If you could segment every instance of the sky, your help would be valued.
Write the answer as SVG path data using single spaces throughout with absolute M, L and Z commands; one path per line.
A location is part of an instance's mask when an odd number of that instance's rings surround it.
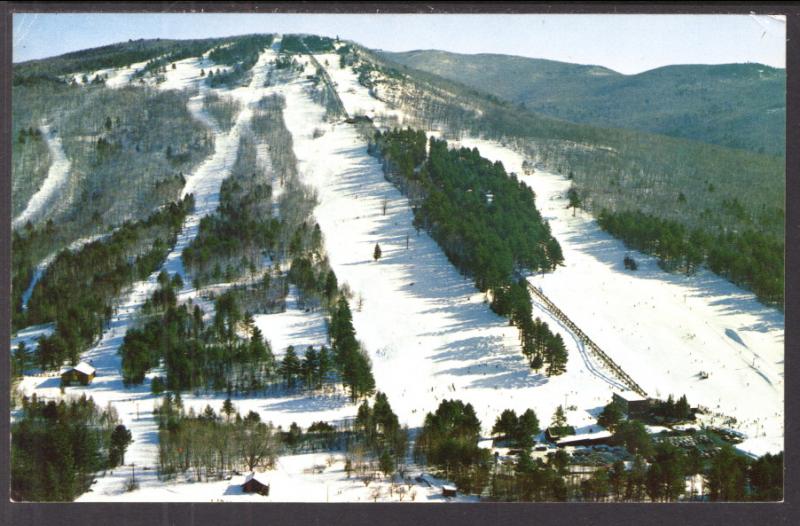
M 621 73 L 632 74 L 671 64 L 711 64 L 754 62 L 785 68 L 786 22 L 783 16 L 751 15 L 549 15 L 526 14 L 508 15 L 480 14 L 341 14 L 205 13 L 170 14 L 94 13 L 15 13 L 13 19 L 13 62 L 19 62 L 139 38 L 168 38 L 183 39 L 227 36 L 251 33 L 305 33 L 332 36 L 355 41 L 368 47 L 392 51 L 436 49 L 462 53 L 497 53 L 605 66 Z

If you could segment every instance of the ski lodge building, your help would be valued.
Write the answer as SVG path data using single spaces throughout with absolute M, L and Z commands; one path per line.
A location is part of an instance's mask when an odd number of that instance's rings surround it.
M 613 393 L 612 401 L 620 406 L 627 416 L 639 416 L 647 414 L 651 407 L 651 404 L 650 400 L 630 390 Z

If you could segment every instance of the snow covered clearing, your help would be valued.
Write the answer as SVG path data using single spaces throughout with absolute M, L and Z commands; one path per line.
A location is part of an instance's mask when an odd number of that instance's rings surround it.
M 134 63 L 127 67 L 115 68 L 108 68 L 91 72 L 77 73 L 71 76 L 71 80 L 78 84 L 83 84 L 83 77 L 86 77 L 87 83 L 91 83 L 95 77 L 99 76 L 105 79 L 105 83 L 106 87 L 115 88 L 119 88 L 128 84 L 135 73 L 145 67 L 149 61 L 141 61 L 143 62 Z
M 759 303 L 753 295 L 706 270 L 689 277 L 661 271 L 655 258 L 627 249 L 622 242 L 603 232 L 589 214 L 579 210 L 574 218 L 565 197 L 571 182 L 563 176 L 538 171 L 533 175 L 519 177 L 536 192 L 538 208 L 549 223 L 564 252 L 565 265 L 550 274 L 531 276 L 528 281 L 540 289 L 652 396 L 686 395 L 691 405 L 700 405 L 738 421 L 730 426 L 747 434 L 748 438 L 739 448 L 758 454 L 783 450 L 784 319 L 782 313 Z M 502 161 L 508 171 L 522 174 L 522 156 L 495 142 L 465 138 L 460 144 L 477 148 L 485 158 Z M 640 265 L 637 271 L 625 271 L 622 259 L 629 253 Z M 709 379 L 700 379 L 700 370 L 710 373 Z M 725 419 L 716 417 L 715 422 L 719 425 Z
M 359 115 L 369 116 L 378 127 L 383 129 L 403 124 L 407 116 L 399 109 L 393 108 L 384 101 L 372 96 L 367 88 L 361 85 L 358 80 L 358 76 L 349 65 L 341 69 L 338 54 L 334 53 L 316 54 L 313 56 L 326 70 L 331 79 L 335 84 L 335 88 L 348 114 L 352 116 Z
M 71 164 L 67 158 L 63 149 L 60 137 L 51 129 L 50 125 L 45 124 L 40 127 L 41 132 L 47 143 L 52 160 L 46 177 L 38 191 L 31 197 L 24 211 L 12 221 L 12 230 L 30 221 L 35 221 L 47 213 L 49 207 L 53 205 L 53 201 L 67 182 Z
M 131 467 L 116 470 L 105 478 L 116 479 L 115 490 L 89 492 L 76 499 L 80 502 L 96 501 L 179 502 L 419 502 L 478 501 L 475 497 L 459 495 L 454 498 L 442 497 L 442 481 L 428 475 L 424 476 L 424 482 L 415 480 L 419 472 L 410 472 L 410 478 L 407 482 L 384 479 L 375 479 L 367 485 L 353 473 L 349 478 L 344 468 L 345 462 L 342 454 L 331 455 L 310 453 L 278 457 L 275 469 L 260 475 L 270 486 L 269 496 L 243 492 L 241 486 L 245 480 L 245 474 L 235 475 L 229 480 L 206 482 L 188 482 L 184 480 L 164 483 L 158 480 L 153 472 L 136 469 L 136 480 L 140 486 L 138 490 L 127 493 L 123 489 L 131 474 Z
M 230 69 L 224 66 L 216 66 L 208 57 L 209 51 L 201 57 L 193 57 L 175 62 L 174 70 L 171 65 L 167 67 L 166 73 L 162 73 L 166 80 L 158 84 L 158 88 L 162 90 L 180 90 L 199 86 L 201 82 L 206 77 L 201 75 L 202 70 L 209 71 L 213 68 L 221 73 Z
M 323 231 L 331 264 L 341 283 L 348 283 L 355 295 L 351 301 L 356 331 L 372 358 L 377 387 L 386 394 L 401 422 L 420 427 L 427 412 L 434 411 L 442 399 L 460 399 L 474 405 L 487 434 L 502 409 L 511 408 L 519 412 L 531 407 L 547 422 L 558 404 L 574 405 L 580 409 L 568 412 L 569 421 L 578 428 L 592 426 L 594 414 L 611 399 L 612 384 L 588 370 L 573 339 L 565 338 L 570 351 L 570 366 L 566 375 L 550 379 L 530 372 L 521 354 L 515 328 L 509 326 L 508 321 L 492 313 L 480 292 L 454 269 L 436 243 L 424 233 L 417 234 L 412 226 L 412 213 L 405 198 L 383 176 L 379 161 L 366 153 L 366 146 L 353 125 L 323 123 L 324 109 L 311 101 L 304 89 L 305 82 L 296 81 L 279 87 L 286 99 L 285 122 L 292 135 L 302 181 L 318 190 L 319 204 L 314 213 Z M 384 255 L 377 263 L 371 258 L 375 242 L 380 244 Z M 325 134 L 314 140 L 313 130 L 321 128 Z M 386 200 L 386 216 L 381 210 Z
M 55 323 L 48 323 L 39 325 L 31 326 L 19 331 L 12 337 L 10 346 L 12 353 L 21 343 L 25 344 L 26 349 L 31 350 L 36 349 L 39 337 L 47 337 L 53 334 L 55 327 Z
M 327 344 L 327 330 L 325 316 L 321 310 L 307 312 L 298 305 L 297 289 L 294 285 L 290 285 L 286 303 L 286 309 L 283 313 L 269 314 L 257 314 L 253 316 L 256 325 L 270 342 L 273 352 L 276 356 L 280 356 L 288 346 L 292 346 L 302 354 L 309 345 L 317 348 L 321 345 Z

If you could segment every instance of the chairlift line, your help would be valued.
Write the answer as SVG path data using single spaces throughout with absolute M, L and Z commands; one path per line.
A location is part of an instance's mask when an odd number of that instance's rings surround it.
M 646 391 L 638 384 L 618 365 L 573 322 L 538 288 L 526 281 L 528 288 L 547 308 L 556 318 L 565 324 L 574 335 L 584 343 L 589 350 L 599 357 L 602 362 L 628 387 L 633 391 L 642 396 L 647 397 Z

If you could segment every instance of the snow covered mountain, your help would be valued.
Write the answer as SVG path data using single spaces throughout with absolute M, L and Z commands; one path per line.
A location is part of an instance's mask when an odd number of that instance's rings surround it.
M 665 500 L 692 498 L 696 479 L 709 480 L 712 464 L 727 461 L 727 443 L 769 465 L 783 448 L 784 315 L 759 280 L 744 281 L 758 296 L 720 276 L 731 272 L 697 241 L 703 261 L 690 260 L 685 251 L 696 232 L 708 239 L 746 228 L 769 249 L 783 211 L 782 167 L 765 156 L 634 131 L 594 128 L 528 113 L 432 75 L 400 69 L 355 43 L 305 35 L 251 35 L 226 39 L 128 43 L 15 66 L 13 187 L 14 425 L 30 421 L 44 438 L 67 413 L 48 401 L 91 396 L 95 406 L 74 402 L 98 434 L 90 460 L 72 465 L 71 492 L 43 494 L 41 459 L 24 449 L 26 429 L 16 426 L 12 497 L 19 500 L 189 500 L 428 501 L 526 498 L 510 487 L 493 494 L 488 479 L 514 481 L 514 464 L 540 457 L 540 468 L 556 474 L 558 436 L 611 442 L 591 452 L 562 444 L 572 466 L 655 463 L 702 458 L 691 477 L 665 480 Z M 641 253 L 611 235 L 602 209 L 627 211 L 633 205 L 667 225 L 670 236 Z M 614 394 L 651 398 L 646 417 L 609 421 Z M 80 361 L 91 363 L 97 374 L 87 385 L 64 385 L 59 367 Z M 269 495 L 245 493 L 244 471 L 267 472 Z M 783 280 L 783 271 L 752 255 L 769 279 Z M 582 492 L 565 486 L 545 497 L 581 500 Z M 663 208 L 680 194 L 689 200 L 684 213 Z M 720 198 L 729 209 L 708 210 Z M 666 255 L 665 240 L 681 247 Z M 672 403 L 684 396 L 691 408 Z M 492 468 L 491 451 L 503 462 Z

